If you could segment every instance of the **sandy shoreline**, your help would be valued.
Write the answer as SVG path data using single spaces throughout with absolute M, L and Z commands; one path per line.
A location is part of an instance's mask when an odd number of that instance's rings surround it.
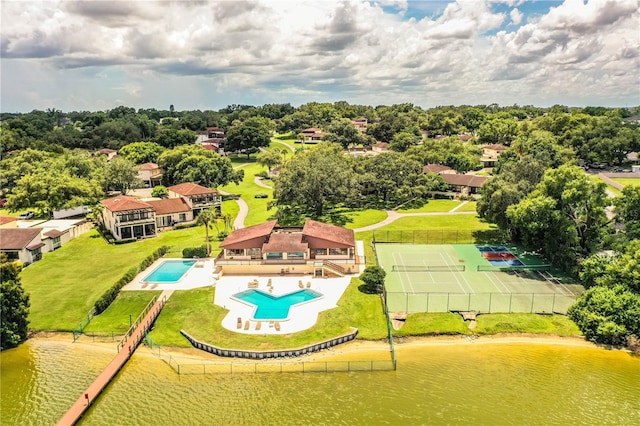
M 480 336 L 422 336 L 399 338 L 394 340 L 396 353 L 402 353 L 405 348 L 414 348 L 459 345 L 518 344 L 535 344 L 589 347 L 598 348 L 596 344 L 577 337 L 566 337 L 550 335 L 515 333 Z M 361 359 L 365 356 L 369 359 L 384 359 L 388 358 L 390 350 L 389 344 L 384 341 L 372 341 L 356 340 L 320 352 L 297 358 L 291 362 L 311 361 L 335 359 Z M 171 356 L 183 362 L 268 362 L 273 360 L 252 361 L 243 359 L 219 357 L 194 348 L 170 347 L 162 347 L 163 354 Z M 116 353 L 116 342 L 94 342 L 87 338 L 81 338 L 74 344 L 71 333 L 38 333 L 30 338 L 28 341 L 65 343 L 113 352 Z M 135 352 L 144 356 L 156 356 L 157 352 L 146 347 L 142 347 Z

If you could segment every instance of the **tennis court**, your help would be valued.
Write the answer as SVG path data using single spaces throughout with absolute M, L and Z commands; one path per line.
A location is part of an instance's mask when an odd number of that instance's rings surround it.
M 494 246 L 479 246 L 471 244 L 443 245 L 426 245 L 377 243 L 375 247 L 379 265 L 387 271 L 386 285 L 389 310 L 393 312 L 445 312 L 452 311 L 565 313 L 569 306 L 575 302 L 575 296 L 583 291 L 580 285 L 558 278 L 544 259 L 530 253 L 523 253 L 514 247 Z

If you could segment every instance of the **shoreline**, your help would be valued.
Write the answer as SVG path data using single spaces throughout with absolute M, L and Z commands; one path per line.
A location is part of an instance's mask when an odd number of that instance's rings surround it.
M 581 337 L 566 337 L 555 335 L 520 333 L 502 333 L 493 335 L 486 335 L 473 337 L 464 335 L 442 336 L 414 336 L 399 338 L 394 340 L 396 352 L 402 353 L 406 349 L 467 345 L 527 344 L 561 345 L 562 346 L 599 348 L 605 350 L 612 350 L 629 351 L 623 348 L 610 348 L 590 342 Z M 290 362 L 317 361 L 325 361 L 333 358 L 338 359 L 349 359 L 366 354 L 368 358 L 387 358 L 391 349 L 386 341 L 355 340 L 323 351 L 288 360 Z M 253 360 L 237 358 L 219 357 L 192 347 L 160 347 L 163 353 L 183 362 L 232 363 L 283 361 L 280 359 Z M 27 341 L 66 343 L 81 347 L 85 346 L 106 351 L 116 352 L 116 342 L 98 342 L 81 339 L 75 342 L 70 338 L 71 333 L 49 332 L 39 332 L 30 337 Z M 156 358 L 155 350 L 143 346 L 135 352 L 143 356 L 152 356 Z

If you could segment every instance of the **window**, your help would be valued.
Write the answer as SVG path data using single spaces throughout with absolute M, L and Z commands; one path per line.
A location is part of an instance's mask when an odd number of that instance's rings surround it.
M 244 249 L 226 249 L 227 256 L 240 256 L 244 255 Z
M 281 252 L 274 252 L 272 253 L 267 253 L 266 257 L 268 258 L 266 259 L 282 259 L 283 257 L 283 253 Z
M 346 248 L 330 248 L 329 250 L 329 254 L 332 255 L 347 255 L 348 253 L 348 249 Z
M 304 253 L 302 252 L 288 252 L 287 254 L 287 258 L 290 259 L 303 259 L 304 257 Z
M 54 237 L 52 240 L 52 244 L 55 249 L 61 245 L 60 241 L 60 237 Z
M 325 248 L 317 248 L 312 250 L 315 255 L 326 255 L 327 253 L 327 249 Z
M 179 221 L 182 222 L 186 221 L 186 214 L 184 213 L 180 213 L 179 216 Z
M 251 248 L 246 250 L 247 254 L 247 255 L 251 256 L 252 259 L 260 259 L 262 255 L 261 250 L 260 248 Z
M 122 239 L 128 239 L 132 238 L 132 234 L 131 227 L 122 227 L 124 228 L 120 228 L 121 234 Z

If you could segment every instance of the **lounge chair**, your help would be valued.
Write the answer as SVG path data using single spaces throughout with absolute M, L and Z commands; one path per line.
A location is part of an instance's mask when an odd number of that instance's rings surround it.
M 306 287 L 307 288 L 311 288 L 311 282 L 307 282 Z
M 250 321 L 246 320 L 248 321 L 245 321 L 244 330 L 249 330 L 250 326 Z
M 298 286 L 299 284 L 299 288 L 302 288 L 300 289 L 304 288 L 304 285 L 302 281 L 299 281 Z
M 261 329 L 261 321 L 259 321 L 256 323 L 255 330 L 257 331 Z
M 280 331 L 280 324 L 279 322 L 275 322 L 274 324 L 274 328 L 275 326 L 276 331 Z
M 153 283 L 150 288 L 153 289 L 155 289 L 158 285 L 158 283 Z
M 237 329 L 240 329 L 242 326 L 242 321 L 241 317 L 238 317 L 237 320 Z
M 148 287 L 149 283 L 148 282 L 144 282 L 141 287 L 142 289 L 143 287 L 143 289 Z

